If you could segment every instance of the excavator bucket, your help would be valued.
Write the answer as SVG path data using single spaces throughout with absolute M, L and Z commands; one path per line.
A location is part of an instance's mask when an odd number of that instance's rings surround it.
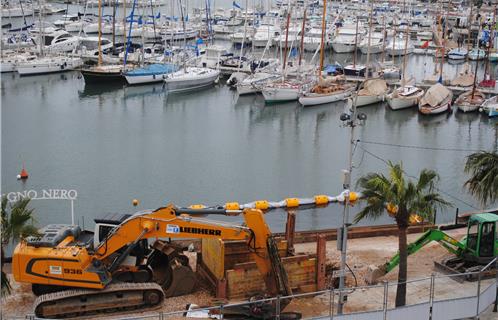
M 387 274 L 386 266 L 384 265 L 379 266 L 371 265 L 367 267 L 367 272 L 365 276 L 365 281 L 369 284 L 376 284 L 378 281 L 378 279 Z
M 154 282 L 158 283 L 164 290 L 165 297 L 179 296 L 191 293 L 194 291 L 197 281 L 195 273 L 190 266 L 188 257 L 183 254 L 183 248 L 172 243 L 168 243 L 160 240 L 158 240 L 152 245 L 155 250 L 153 254 L 150 265 L 153 271 L 153 276 Z

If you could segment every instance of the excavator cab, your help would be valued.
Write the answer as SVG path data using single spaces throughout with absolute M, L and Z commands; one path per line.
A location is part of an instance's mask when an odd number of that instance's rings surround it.
M 488 213 L 472 215 L 469 220 L 468 226 L 467 239 L 466 237 L 467 250 L 470 251 L 467 255 L 471 254 L 476 262 L 481 263 L 485 263 L 493 258 L 496 254 L 497 249 L 496 244 L 496 223 L 498 220 L 498 216 Z

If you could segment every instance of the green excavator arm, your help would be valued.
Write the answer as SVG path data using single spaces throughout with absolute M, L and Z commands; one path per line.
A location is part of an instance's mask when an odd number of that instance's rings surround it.
M 438 229 L 430 229 L 415 241 L 407 246 L 408 257 L 413 254 L 432 241 L 436 241 L 451 253 L 457 255 L 462 251 L 465 250 L 465 245 L 457 240 L 448 235 L 444 232 Z M 366 281 L 371 284 L 376 283 L 378 279 L 393 270 L 399 263 L 399 252 L 391 258 L 388 262 L 378 267 L 370 267 L 370 269 L 366 276 Z

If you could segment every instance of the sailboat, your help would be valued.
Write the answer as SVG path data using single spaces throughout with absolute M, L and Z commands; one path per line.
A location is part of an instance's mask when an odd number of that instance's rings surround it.
M 166 77 L 170 73 L 177 71 L 178 67 L 173 64 L 153 64 L 132 70 L 124 72 L 123 74 L 128 84 L 132 85 L 162 82 Z
M 393 90 L 393 92 L 386 97 L 389 106 L 392 110 L 396 110 L 408 108 L 417 105 L 420 100 L 424 94 L 424 90 L 421 89 L 413 85 L 408 85 L 406 84 L 412 81 L 407 81 L 406 76 L 406 70 L 407 56 L 406 51 L 403 58 L 403 69 L 402 74 L 401 87 Z M 405 43 L 405 51 L 409 50 L 408 49 L 407 43 Z M 404 41 L 408 42 L 408 36 Z M 408 28 L 407 34 L 409 34 L 409 30 Z
M 476 61 L 475 75 L 474 73 L 473 85 L 472 89 L 463 93 L 455 100 L 455 104 L 460 111 L 467 112 L 477 111 L 482 104 L 486 99 L 484 94 L 480 90 L 476 90 L 477 72 L 478 67 L 479 63 Z
M 287 17 L 286 29 L 285 40 L 286 38 L 283 58 L 282 75 L 282 79 L 269 82 L 265 84 L 261 91 L 266 103 L 274 103 L 298 100 L 301 89 L 301 81 L 290 80 L 286 79 L 286 70 L 287 64 L 288 46 L 289 27 L 291 15 L 291 11 L 289 10 Z
M 447 88 L 440 83 L 436 83 L 428 89 L 424 96 L 420 100 L 418 106 L 420 113 L 428 115 L 433 114 L 437 114 L 445 112 L 449 110 L 451 106 L 453 95 L 452 91 Z
M 357 58 L 357 51 L 358 37 L 359 17 L 357 17 L 356 22 L 356 29 L 354 46 L 353 55 L 353 63 L 352 65 L 348 65 L 343 68 L 343 71 L 346 76 L 365 77 L 366 66 L 361 64 L 357 64 L 356 62 Z M 371 33 L 368 35 L 371 36 Z
M 369 25 L 369 32 L 367 40 L 367 60 L 366 65 L 365 80 L 362 89 L 358 91 L 356 99 L 356 106 L 359 107 L 376 103 L 384 100 L 385 96 L 388 91 L 388 87 L 386 81 L 383 79 L 378 78 L 376 79 L 369 79 L 371 72 L 370 57 L 371 51 L 370 53 L 372 35 L 373 17 L 373 1 L 370 8 Z
M 178 71 L 165 75 L 164 81 L 169 92 L 173 92 L 186 91 L 193 90 L 208 86 L 213 85 L 220 75 L 220 71 L 207 68 L 199 67 L 184 67 Z
M 326 21 L 326 0 L 324 0 L 322 22 L 322 32 L 320 54 L 320 66 L 318 72 L 318 82 L 308 91 L 303 93 L 303 95 L 299 98 L 299 102 L 304 106 L 317 105 L 339 101 L 347 99 L 353 92 L 355 88 L 355 85 L 346 83 L 344 76 L 336 76 L 327 78 L 323 78 L 322 75 L 324 56 L 324 48 Z
M 43 9 L 43 4 L 39 3 L 40 10 L 39 15 L 40 31 L 38 35 L 39 37 L 39 57 L 19 61 L 16 67 L 17 72 L 22 76 L 62 72 L 73 70 L 79 67 L 83 64 L 82 60 L 78 57 L 56 56 L 45 56 L 43 51 L 44 43 L 43 39 L 44 35 L 44 29 L 42 21 Z
M 185 63 L 186 58 L 184 55 L 183 67 L 178 71 L 165 75 L 164 81 L 167 89 L 170 92 L 189 91 L 212 85 L 216 82 L 219 77 L 221 71 L 203 67 L 187 67 Z M 183 12 L 183 5 L 180 4 L 181 17 L 184 31 L 184 48 L 186 48 L 185 18 Z
M 125 79 L 122 73 L 125 70 L 127 53 L 130 45 L 130 36 L 128 38 L 125 57 L 123 66 L 122 64 L 103 65 L 102 62 L 102 0 L 98 0 L 98 57 L 97 66 L 87 68 L 83 68 L 80 70 L 86 84 L 104 83 L 121 84 L 125 84 Z M 129 29 L 131 32 L 133 19 L 130 19 L 130 27 Z M 135 4 L 136 0 L 134 0 L 133 3 L 132 15 L 135 8 Z

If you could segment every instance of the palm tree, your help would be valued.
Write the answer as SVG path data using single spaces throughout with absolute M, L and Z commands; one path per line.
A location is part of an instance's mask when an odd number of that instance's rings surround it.
M 28 208 L 30 200 L 29 198 L 22 198 L 15 202 L 9 205 L 10 215 L 8 211 L 8 200 L 6 196 L 3 196 L 1 200 L 1 270 L 1 294 L 2 296 L 10 293 L 11 289 L 9 280 L 3 270 L 3 266 L 5 262 L 5 258 L 4 254 L 6 246 L 10 243 L 14 243 L 29 236 L 38 234 L 36 227 L 33 224 L 33 217 L 34 209 Z
M 365 218 L 369 218 L 374 220 L 380 217 L 387 211 L 394 219 L 398 227 L 399 241 L 399 265 L 398 282 L 396 296 L 396 307 L 404 306 L 406 302 L 407 260 L 407 229 L 412 219 L 417 215 L 423 219 L 431 221 L 437 209 L 449 205 L 436 191 L 436 184 L 439 178 L 437 174 L 431 170 L 423 169 L 420 173 L 417 181 L 410 179 L 407 180 L 401 164 L 388 163 L 389 175 L 387 176 L 377 173 L 370 173 L 362 177 L 357 181 L 357 185 L 367 202 L 366 206 L 355 216 L 354 224 Z
M 467 186 L 471 194 L 479 199 L 484 206 L 494 203 L 498 200 L 498 152 L 488 152 L 482 151 L 480 152 L 474 153 L 468 156 L 465 166 L 465 172 L 471 174 L 470 179 L 465 182 L 465 186 Z

